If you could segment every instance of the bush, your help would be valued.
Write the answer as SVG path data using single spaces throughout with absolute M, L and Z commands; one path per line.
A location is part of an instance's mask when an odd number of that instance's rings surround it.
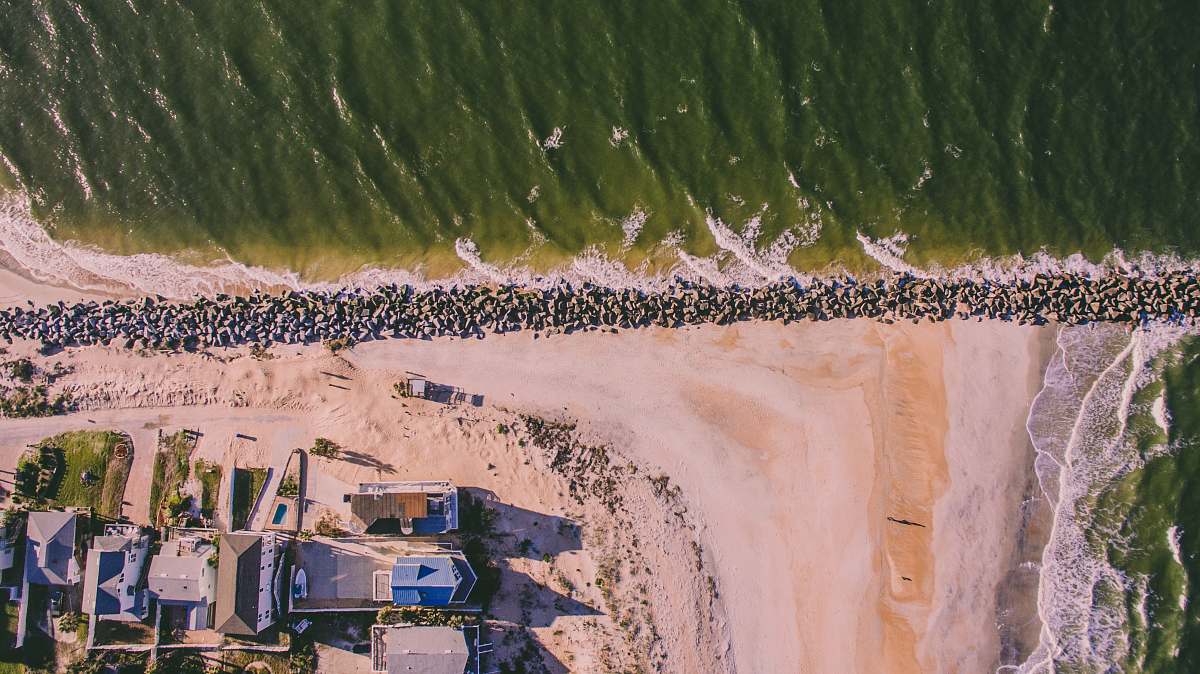
M 62 414 L 69 410 L 71 402 L 70 396 L 65 393 L 59 393 L 51 402 L 45 385 L 36 386 L 22 386 L 0 397 L 0 415 L 11 418 L 21 418 L 44 417 Z
M 147 673 L 160 674 L 205 674 L 206 670 L 205 662 L 199 654 L 172 649 L 162 651 L 152 667 L 146 669 Z
M 26 383 L 31 383 L 35 370 L 31 360 L 24 358 L 14 360 L 3 363 L 3 370 L 8 377 Z
M 267 348 L 260 344 L 251 345 L 250 352 L 251 357 L 261 361 L 274 359 L 276 357 Z
M 14 477 L 15 490 L 20 495 L 28 499 L 43 500 L 54 497 L 62 474 L 64 463 L 62 450 L 54 445 L 43 444 L 25 453 L 18 463 Z
M 21 507 L 10 506 L 0 512 L 0 529 L 7 535 L 13 535 L 21 530 L 27 518 L 28 512 Z
M 386 606 L 377 613 L 376 623 L 387 625 L 408 624 L 422 626 L 446 626 L 458 628 L 468 624 L 474 624 L 473 619 L 468 616 L 428 607 Z
M 283 497 L 294 497 L 299 495 L 299 485 L 294 475 L 287 475 L 282 479 L 277 491 L 277 495 Z
M 222 466 L 201 459 L 194 462 L 194 473 L 201 484 L 201 492 L 200 505 L 201 513 L 206 517 L 212 517 L 218 506 L 222 473 Z
M 292 640 L 289 656 L 289 671 L 293 674 L 310 674 L 316 671 L 317 658 L 314 646 L 311 639 L 299 637 Z
M 340 525 L 340 523 L 336 516 L 331 513 L 326 512 L 318 521 L 314 527 L 315 533 L 318 535 L 334 538 L 345 536 L 346 532 Z
M 173 434 L 160 437 L 158 450 L 154 457 L 149 509 L 152 523 L 157 526 L 160 522 L 159 517 L 165 506 L 170 510 L 170 516 L 175 517 L 183 511 L 182 497 L 179 491 L 188 478 L 190 467 L 188 461 L 195 444 L 194 436 L 185 430 L 181 430 Z
M 135 653 L 111 651 L 91 651 L 85 659 L 75 661 L 67 667 L 67 674 L 107 674 L 111 673 L 120 674 L 143 674 L 148 671 L 147 653 Z
M 336 354 L 343 350 L 353 347 L 354 341 L 348 337 L 342 337 L 340 338 L 324 340 L 323 344 L 332 354 Z
M 165 506 L 168 510 L 170 519 L 174 520 L 184 513 L 190 511 L 192 503 L 192 496 L 183 494 L 177 491 L 168 496 L 165 501 Z
M 334 459 L 338 458 L 342 449 L 340 445 L 324 437 L 317 437 L 310 451 L 313 455 L 325 458 Z
M 59 630 L 66 632 L 74 632 L 85 622 L 81 614 L 73 612 L 69 612 L 64 614 L 59 618 L 58 625 Z

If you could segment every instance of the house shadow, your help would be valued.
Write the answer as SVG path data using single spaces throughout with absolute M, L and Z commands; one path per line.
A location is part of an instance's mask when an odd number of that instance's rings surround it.
M 480 642 L 493 644 L 495 649 L 481 656 L 481 672 L 519 671 L 549 674 L 569 674 L 572 670 L 541 644 L 536 634 L 522 625 L 488 622 L 480 635 Z
M 562 552 L 582 550 L 582 529 L 576 521 L 564 517 L 537 512 L 502 502 L 493 491 L 477 487 L 462 487 L 495 513 L 493 523 L 496 538 L 500 540 L 507 556 L 523 557 L 529 559 L 541 559 L 545 555 L 555 556 Z
M 601 610 L 572 596 L 575 592 L 569 589 L 560 590 L 542 583 L 523 572 L 512 569 L 509 565 L 500 564 L 501 592 L 496 595 L 490 607 L 491 613 L 498 619 L 511 621 L 525 626 L 539 628 L 552 626 L 559 617 L 584 616 L 597 616 L 605 614 Z
M 395 468 L 392 464 L 385 462 L 374 456 L 363 452 L 352 450 L 343 449 L 340 454 L 341 459 L 354 464 L 385 472 L 395 472 Z

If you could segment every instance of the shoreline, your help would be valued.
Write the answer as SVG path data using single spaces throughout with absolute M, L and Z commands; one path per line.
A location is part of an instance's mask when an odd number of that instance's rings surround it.
M 797 267 L 794 262 L 811 260 L 812 248 L 798 247 L 784 236 L 772 241 L 758 241 L 756 227 L 741 233 L 712 215 L 705 219 L 713 252 L 704 255 L 687 251 L 680 240 L 669 236 L 645 248 L 591 246 L 576 253 L 548 254 L 537 236 L 524 251 L 500 261 L 486 261 L 477 244 L 469 238 L 455 239 L 453 249 L 424 260 L 401 258 L 411 266 L 365 264 L 332 278 L 309 278 L 298 269 L 242 262 L 218 250 L 216 258 L 193 251 L 118 254 L 78 242 L 57 240 L 33 217 L 27 197 L 20 193 L 0 193 L 0 269 L 72 296 L 76 291 L 108 297 L 160 296 L 175 300 L 254 292 L 327 292 L 369 290 L 384 286 L 410 286 L 421 291 L 480 285 L 520 287 L 543 290 L 565 284 L 591 284 L 618 290 L 661 291 L 680 281 L 719 288 L 760 288 L 783 280 L 804 284 L 853 278 L 864 284 L 889 279 L 896 273 L 949 282 L 1016 284 L 1040 276 L 1158 280 L 1170 275 L 1200 275 L 1200 258 L 1185 258 L 1168 249 L 1129 253 L 1115 247 L 1097 258 L 1080 253 L 1053 253 L 1043 248 L 1031 253 L 986 254 L 976 247 L 942 256 L 927 250 L 908 255 L 908 237 L 902 230 L 878 239 L 858 232 L 848 240 L 857 243 L 852 256 L 863 263 L 847 264 L 845 254 Z

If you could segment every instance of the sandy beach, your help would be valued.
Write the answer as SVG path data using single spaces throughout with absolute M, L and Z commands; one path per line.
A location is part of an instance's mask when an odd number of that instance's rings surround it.
M 1045 343 L 1054 330 L 994 322 L 883 325 L 866 321 L 787 324 L 762 323 L 542 337 L 521 333 L 483 338 L 368 342 L 336 356 L 318 346 L 274 348 L 272 360 L 257 360 L 235 350 L 165 355 L 97 347 L 32 357 L 40 366 L 60 362 L 75 370 L 54 385 L 73 394 L 81 409 L 66 416 L 32 420 L 0 420 L 0 470 L 11 470 L 25 444 L 69 428 L 117 428 L 135 438 L 135 460 L 124 514 L 141 522 L 156 429 L 196 428 L 204 434 L 196 452 L 215 461 L 270 463 L 320 434 L 354 449 L 364 460 L 332 462 L 316 471 L 331 489 L 363 480 L 444 478 L 485 490 L 509 510 L 501 522 L 528 527 L 528 512 L 580 523 L 582 544 L 547 563 L 513 554 L 505 561 L 506 577 L 516 585 L 567 577 L 584 612 L 554 611 L 531 630 L 561 671 L 596 671 L 637 660 L 592 580 L 607 555 L 634 549 L 649 573 L 621 576 L 619 598 L 653 597 L 638 619 L 654 624 L 666 671 L 985 672 L 998 661 L 997 592 L 1014 559 L 1021 504 L 1034 473 L 1024 419 L 1041 382 Z M 606 444 L 636 468 L 619 521 L 596 503 L 575 501 L 531 449 L 495 429 L 526 414 L 573 420 L 590 441 Z M 396 399 L 390 386 L 412 372 L 483 398 L 479 407 Z M 665 476 L 680 489 L 676 501 L 656 499 L 641 476 Z M 5 276 L 0 298 L 23 296 L 29 291 Z M 518 620 L 516 596 L 496 610 L 502 619 Z M 9 353 L 34 354 L 33 345 L 17 344 Z M 235 445 L 236 433 L 252 435 L 257 441 Z

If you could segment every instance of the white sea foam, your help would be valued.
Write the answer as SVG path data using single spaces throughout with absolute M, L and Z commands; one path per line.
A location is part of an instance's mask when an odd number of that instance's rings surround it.
M 1183 560 L 1181 550 L 1181 543 L 1182 531 L 1176 524 L 1167 529 L 1167 544 L 1173 559 L 1180 568 L 1181 571 L 1182 585 L 1180 592 L 1177 598 L 1177 602 L 1180 609 L 1185 611 L 1188 603 L 1188 579 L 1187 568 Z
M 1157 425 L 1162 431 L 1166 435 L 1169 431 L 1171 421 L 1169 412 L 1166 407 L 1165 392 L 1159 395 L 1152 403 L 1150 412 Z
M 509 279 L 509 274 L 492 265 L 482 261 L 478 247 L 475 242 L 467 238 L 458 238 L 455 242 L 455 253 L 467 266 L 471 270 L 478 274 L 489 283 L 504 283 Z
M 529 233 L 531 241 L 535 246 L 539 246 L 545 244 L 548 239 L 538 226 L 536 222 L 533 218 L 526 218 L 525 224 Z
M 563 139 L 564 129 L 561 127 L 554 127 L 550 136 L 543 140 L 542 147 L 545 150 L 558 149 L 562 147 L 564 142 Z
M 1161 326 L 1135 330 L 1129 337 L 1119 326 L 1061 328 L 1058 337 L 1058 351 L 1046 369 L 1044 386 L 1031 407 L 1026 427 L 1037 453 L 1035 468 L 1042 490 L 1054 509 L 1050 537 L 1044 549 L 1038 594 L 1038 612 L 1043 624 L 1038 646 L 1017 671 L 1024 673 L 1053 673 L 1059 664 L 1085 671 L 1107 671 L 1130 653 L 1129 628 L 1124 602 L 1126 596 L 1137 596 L 1142 578 L 1129 576 L 1109 563 L 1106 546 L 1118 550 L 1131 547 L 1118 518 L 1095 510 L 1095 496 L 1126 474 L 1144 465 L 1145 458 L 1126 432 L 1136 394 L 1160 376 L 1159 354 L 1175 345 L 1185 332 L 1180 328 Z M 1105 541 L 1099 550 L 1092 542 L 1093 538 Z
M 885 239 L 872 239 L 860 232 L 856 232 L 856 238 L 862 246 L 865 253 L 885 268 L 895 271 L 910 274 L 917 277 L 930 277 L 929 273 L 904 261 L 903 256 L 907 247 L 907 235 L 899 233 Z
M 742 265 L 759 277 L 759 281 L 771 282 L 799 275 L 795 270 L 786 265 L 786 261 L 758 254 L 754 246 L 753 239 L 749 239 L 744 235 L 739 235 L 729 228 L 725 223 L 710 212 L 706 218 L 706 224 L 718 247 L 730 254 Z M 746 228 L 746 233 L 756 237 L 759 229 L 754 226 L 753 218 Z
M 297 274 L 289 272 L 282 273 L 229 261 L 202 267 L 184 264 L 164 255 L 144 254 L 125 256 L 110 254 L 75 245 L 63 244 L 52 239 L 44 228 L 32 217 L 28 200 L 19 195 L 0 196 L 0 248 L 33 277 L 42 281 L 104 292 L 135 292 L 177 298 L 231 291 L 249 286 L 267 288 L 298 288 L 302 285 Z
M 922 173 L 918 178 L 912 189 L 915 191 L 921 190 L 926 183 L 933 177 L 932 167 L 927 160 L 922 160 L 922 165 L 923 169 Z
M 823 218 L 819 204 L 814 206 L 804 195 L 797 196 L 797 207 L 804 215 L 804 220 L 794 225 L 790 231 L 785 233 L 784 237 L 789 236 L 794 237 L 794 244 L 791 249 L 809 247 L 816 244 L 820 237 L 823 229 Z M 788 171 L 788 182 L 796 190 L 802 189 L 793 172 Z M 787 251 L 790 255 L 791 248 Z
M 623 233 L 622 250 L 628 250 L 632 248 L 643 228 L 649 216 L 646 211 L 639 207 L 621 222 L 621 226 Z
M 418 288 L 443 287 L 473 283 L 510 283 L 544 287 L 563 281 L 610 279 L 613 287 L 634 287 L 646 290 L 665 288 L 676 278 L 722 285 L 759 286 L 792 276 L 804 284 L 814 278 L 788 266 L 788 256 L 797 248 L 813 244 L 821 233 L 820 207 L 799 198 L 809 214 L 807 223 L 794 225 L 773 240 L 760 244 L 761 214 L 743 223 L 740 235 L 710 212 L 705 221 L 719 249 L 713 256 L 701 257 L 682 252 L 683 235 L 675 231 L 656 244 L 644 241 L 642 246 L 675 253 L 677 265 L 651 273 L 645 264 L 631 270 L 620 260 L 608 259 L 593 249 L 556 269 L 536 271 L 523 266 L 535 248 L 546 243 L 546 236 L 532 219 L 525 222 L 530 232 L 530 248 L 516 258 L 500 264 L 484 263 L 477 245 L 464 237 L 454 247 L 465 267 L 451 276 L 429 279 L 422 269 L 365 268 L 329 282 L 306 282 L 296 272 L 246 265 L 226 257 L 204 265 L 188 264 L 170 256 L 158 254 L 117 255 L 68 242 L 55 241 L 32 215 L 29 198 L 18 192 L 0 196 L 0 251 L 25 274 L 46 283 L 112 293 L 156 294 L 178 299 L 251 290 L 367 288 L 390 284 L 407 284 Z M 1078 255 L 1059 260 L 1041 252 L 1032 256 L 988 259 L 948 270 L 936 267 L 920 269 L 903 261 L 907 238 L 901 233 L 876 241 L 859 232 L 864 251 L 888 270 L 906 271 L 918 276 L 986 279 L 1009 281 L 1039 273 L 1072 273 L 1095 277 L 1118 273 L 1143 278 L 1157 278 L 1169 272 L 1200 270 L 1200 263 L 1171 256 L 1144 254 L 1131 259 L 1117 250 L 1095 264 Z M 639 208 L 621 223 L 626 239 L 644 224 Z

